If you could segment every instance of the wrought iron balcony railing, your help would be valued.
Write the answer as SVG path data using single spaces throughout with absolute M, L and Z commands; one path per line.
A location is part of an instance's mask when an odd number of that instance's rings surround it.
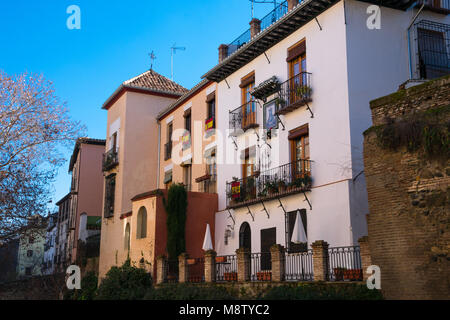
M 294 110 L 312 101 L 311 74 L 307 72 L 301 72 L 280 85 L 281 86 L 279 96 L 277 100 L 278 108 L 278 114 L 285 114 Z
M 170 141 L 164 145 L 164 160 L 166 161 L 170 159 L 171 159 L 172 149 L 172 141 Z
M 277 21 L 282 17 L 288 12 L 288 5 L 287 1 L 283 1 L 282 3 L 276 6 L 274 10 L 273 10 L 263 18 L 261 20 L 261 32 Z M 242 34 L 232 42 L 228 46 L 228 51 L 227 56 L 229 56 L 235 52 L 240 48 L 251 40 L 251 33 L 249 28 Z M 301 3 L 303 0 L 298 1 Z
M 255 128 L 259 126 L 257 120 L 257 107 L 255 101 L 251 101 L 246 103 L 238 108 L 230 112 L 229 117 L 229 123 L 230 129 L 235 130 L 241 129 L 245 131 L 251 128 Z
M 103 171 L 108 171 L 112 169 L 118 165 L 119 163 L 118 150 L 115 150 L 114 148 L 103 154 Z
M 262 172 L 256 172 L 251 176 L 242 179 L 227 183 L 226 189 L 227 195 L 227 208 L 235 208 L 259 202 L 262 200 L 276 198 L 310 190 L 311 186 L 311 160 L 299 160 L 294 162 L 283 165 L 279 167 Z

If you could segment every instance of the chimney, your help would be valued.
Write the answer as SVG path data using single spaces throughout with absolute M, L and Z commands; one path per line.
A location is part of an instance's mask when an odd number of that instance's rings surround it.
M 250 28 L 251 38 L 252 38 L 258 34 L 261 30 L 261 20 L 254 18 L 253 18 L 250 23 Z
M 300 0 L 288 0 L 288 11 L 291 11 L 294 7 L 298 5 L 299 1 Z
M 220 63 L 227 58 L 228 54 L 228 45 L 224 44 L 221 44 L 218 49 L 219 51 L 219 63 Z

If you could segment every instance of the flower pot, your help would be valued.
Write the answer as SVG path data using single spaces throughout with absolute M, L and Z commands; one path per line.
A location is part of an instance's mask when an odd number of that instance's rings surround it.
M 346 270 L 342 268 L 334 268 L 333 271 L 335 276 L 335 280 L 338 281 L 342 281 L 344 278 L 345 272 L 349 270 Z
M 226 261 L 226 257 L 216 257 L 216 263 L 225 263 Z

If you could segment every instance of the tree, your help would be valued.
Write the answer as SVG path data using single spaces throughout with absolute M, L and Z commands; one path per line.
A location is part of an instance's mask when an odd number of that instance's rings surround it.
M 52 83 L 44 79 L 42 75 L 26 73 L 10 76 L 0 70 L 0 242 L 7 242 L 28 225 L 29 218 L 36 215 L 44 215 L 51 194 L 50 187 L 59 167 L 65 162 L 61 153 L 64 147 L 70 147 L 84 130 L 84 126 L 77 122 L 71 120 L 66 107 L 55 94 Z
M 167 199 L 163 198 L 163 201 L 167 215 L 166 226 L 167 224 L 167 248 L 169 259 L 173 260 L 178 258 L 181 253 L 185 252 L 185 235 L 187 207 L 188 204 L 187 199 L 187 193 L 185 187 L 180 184 L 172 184 L 169 189 Z

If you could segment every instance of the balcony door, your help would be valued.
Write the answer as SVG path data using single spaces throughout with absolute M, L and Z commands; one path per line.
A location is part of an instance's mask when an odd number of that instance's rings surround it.
M 310 156 L 309 133 L 308 125 L 306 125 L 290 131 L 289 137 L 291 148 L 292 177 L 294 180 L 298 178 L 304 177 L 305 174 L 309 174 L 310 170 L 309 163 Z
M 306 78 L 306 74 L 303 72 L 306 72 L 306 53 L 300 55 L 292 60 L 289 64 L 290 91 L 290 104 L 296 103 L 298 101 L 302 99 L 302 87 L 307 84 Z
M 248 126 L 256 123 L 256 112 L 255 107 L 256 109 L 255 103 L 251 94 L 250 94 L 252 89 L 254 88 L 254 82 L 252 82 L 242 88 L 242 114 L 243 112 L 242 128 L 244 128 L 248 127 Z
M 247 151 L 246 150 L 246 154 L 242 169 L 243 184 L 243 188 L 241 188 L 241 195 L 244 199 L 248 197 L 253 198 L 255 198 L 256 192 L 256 183 L 254 175 L 255 168 L 255 164 L 254 158 L 249 156 L 249 152 Z

